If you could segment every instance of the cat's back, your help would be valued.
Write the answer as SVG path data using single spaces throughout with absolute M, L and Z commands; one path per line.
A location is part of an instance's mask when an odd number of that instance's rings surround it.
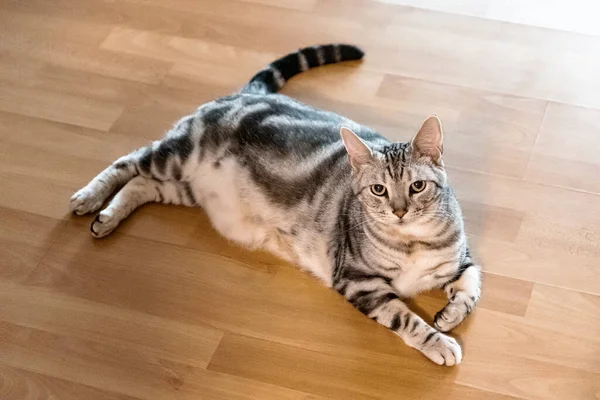
M 204 125 L 204 130 L 201 140 L 201 146 L 210 149 L 226 146 L 232 154 L 258 156 L 262 158 L 274 157 L 280 159 L 290 158 L 302 160 L 327 147 L 341 145 L 340 128 L 344 126 L 351 128 L 366 141 L 374 143 L 385 143 L 386 139 L 374 131 L 338 114 L 315 108 L 281 94 L 258 95 L 254 94 L 237 94 L 227 96 L 205 105 L 199 109 L 197 115 Z

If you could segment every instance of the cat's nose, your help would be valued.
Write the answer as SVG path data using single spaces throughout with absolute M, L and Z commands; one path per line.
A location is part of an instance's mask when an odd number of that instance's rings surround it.
M 403 217 L 407 212 L 407 210 L 405 209 L 399 209 L 392 212 L 400 219 L 404 218 Z

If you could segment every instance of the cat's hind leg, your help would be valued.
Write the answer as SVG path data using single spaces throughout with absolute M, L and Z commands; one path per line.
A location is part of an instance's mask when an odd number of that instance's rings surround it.
M 149 178 L 154 178 L 165 181 L 170 180 L 180 181 L 184 174 L 184 167 L 195 147 L 194 144 L 200 131 L 194 122 L 195 116 L 191 115 L 182 119 L 168 132 L 167 137 L 160 141 L 155 141 L 152 145 L 141 148 L 127 155 L 120 158 L 99 174 L 89 183 L 74 194 L 71 198 L 69 207 L 71 212 L 81 215 L 97 211 L 111 194 L 119 187 L 124 185 L 133 178 L 140 175 Z
M 141 176 L 137 176 L 127 182 L 123 188 L 118 192 L 105 209 L 101 211 L 92 223 L 90 228 L 92 235 L 97 238 L 103 237 L 111 233 L 118 225 L 121 221 L 127 217 L 138 207 L 149 202 L 156 202 L 170 204 L 192 206 L 197 205 L 196 197 L 192 188 L 188 182 L 180 181 L 162 181 L 152 178 L 148 178 Z
M 119 159 L 100 173 L 90 182 L 71 197 L 69 205 L 70 211 L 78 215 L 82 215 L 97 211 L 116 188 L 123 185 L 139 173 L 137 169 L 136 161 L 146 150 L 142 148 Z

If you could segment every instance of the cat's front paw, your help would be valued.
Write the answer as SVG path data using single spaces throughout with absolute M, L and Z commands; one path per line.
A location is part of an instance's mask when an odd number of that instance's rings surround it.
M 433 332 L 428 335 L 429 339 L 422 345 L 420 349 L 423 354 L 435 363 L 439 365 L 451 366 L 459 364 L 462 360 L 462 351 L 460 346 L 455 339 L 451 337 L 438 332 Z M 434 335 L 430 337 L 429 335 Z
M 475 305 L 474 299 L 465 295 L 457 294 L 444 308 L 435 315 L 434 322 L 434 327 L 442 332 L 447 332 L 453 329 L 461 323 L 470 313 Z

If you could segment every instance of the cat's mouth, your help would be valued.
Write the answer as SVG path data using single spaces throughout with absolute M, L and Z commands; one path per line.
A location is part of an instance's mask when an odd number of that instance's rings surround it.
M 414 220 L 414 218 L 401 218 L 403 219 L 399 219 L 396 221 L 396 225 L 401 226 L 405 226 L 413 222 Z

